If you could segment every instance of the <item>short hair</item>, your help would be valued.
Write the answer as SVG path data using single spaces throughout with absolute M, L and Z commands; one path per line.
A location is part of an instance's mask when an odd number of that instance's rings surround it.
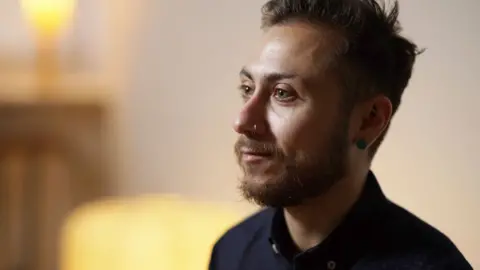
M 401 27 L 398 21 L 399 5 L 395 0 L 391 8 L 387 9 L 384 2 L 380 3 L 374 0 L 269 0 L 262 8 L 262 29 L 267 29 L 273 26 L 299 20 L 316 25 L 326 26 L 339 31 L 344 40 L 337 56 L 338 70 L 345 92 L 345 98 L 351 109 L 355 103 L 377 95 L 382 94 L 389 98 L 392 104 L 394 115 L 400 104 L 403 93 L 409 82 L 416 57 L 421 52 L 416 45 L 404 37 L 400 35 Z M 387 131 L 388 125 L 385 130 L 371 147 L 369 151 L 370 157 L 373 158 Z

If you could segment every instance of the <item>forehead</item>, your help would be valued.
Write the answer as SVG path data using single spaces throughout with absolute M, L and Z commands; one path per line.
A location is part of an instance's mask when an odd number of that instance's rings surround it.
M 255 75 L 259 75 L 282 72 L 289 73 L 293 73 L 303 77 L 315 76 L 327 69 L 334 57 L 339 38 L 337 33 L 327 27 L 317 26 L 301 22 L 295 22 L 282 25 L 273 26 L 265 31 L 259 44 L 251 58 L 247 66 L 248 70 Z

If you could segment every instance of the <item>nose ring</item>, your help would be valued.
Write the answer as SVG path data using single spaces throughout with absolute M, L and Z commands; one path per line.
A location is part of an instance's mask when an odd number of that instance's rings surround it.
M 254 123 L 253 128 L 256 132 L 257 128 L 257 125 L 255 124 Z

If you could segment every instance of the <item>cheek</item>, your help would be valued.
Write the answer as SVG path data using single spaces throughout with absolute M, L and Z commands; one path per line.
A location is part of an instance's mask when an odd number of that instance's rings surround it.
M 312 154 L 326 148 L 327 144 L 331 143 L 332 137 L 338 126 L 342 120 L 338 114 L 334 114 L 329 106 L 321 106 L 322 110 L 314 110 L 312 105 L 294 108 L 282 107 L 276 107 L 272 108 L 267 111 L 267 120 L 269 123 L 271 131 L 276 140 L 277 145 L 288 155 Z
M 284 150 L 286 154 L 303 150 L 312 147 L 316 140 L 316 137 L 319 133 L 318 117 L 317 119 L 309 112 L 300 108 L 280 108 L 282 109 L 268 110 L 267 117 L 271 131 L 278 145 Z
M 281 140 L 287 134 L 284 134 L 286 130 L 291 129 L 292 115 L 292 110 L 290 109 L 282 108 L 278 106 L 272 106 L 270 105 L 267 111 L 267 115 L 266 117 L 270 128 L 272 133 L 277 140 Z

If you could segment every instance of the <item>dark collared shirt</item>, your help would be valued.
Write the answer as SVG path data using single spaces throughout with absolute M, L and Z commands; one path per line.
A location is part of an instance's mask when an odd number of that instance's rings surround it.
M 344 220 L 321 244 L 304 252 L 297 252 L 287 229 L 282 210 L 267 208 L 250 217 L 224 234 L 216 244 L 213 250 L 209 270 L 282 270 L 286 269 L 305 270 L 344 270 L 348 269 L 359 270 L 381 269 L 396 270 L 402 269 L 409 270 L 422 270 L 426 269 L 435 270 L 467 270 L 472 268 L 456 247 L 447 237 L 406 210 L 389 201 L 384 195 L 373 173 L 369 173 L 363 192 Z

